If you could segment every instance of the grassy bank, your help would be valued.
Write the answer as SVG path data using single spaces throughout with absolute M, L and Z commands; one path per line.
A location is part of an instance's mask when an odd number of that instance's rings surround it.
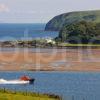
M 59 46 L 62 47 L 100 47 L 100 44 L 73 44 L 63 43 L 59 43 L 58 46 L 59 48 Z
M 17 90 L 17 92 L 9 90 L 1 89 L 0 92 L 0 100 L 61 100 L 59 96 L 54 95 L 42 94 L 37 93 L 25 92 L 18 92 Z

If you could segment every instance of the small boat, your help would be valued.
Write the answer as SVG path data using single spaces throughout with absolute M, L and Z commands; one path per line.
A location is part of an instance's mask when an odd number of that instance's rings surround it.
M 0 84 L 34 84 L 35 79 L 33 78 L 31 78 L 27 76 L 24 76 L 20 77 L 20 79 L 12 80 L 10 80 L 0 79 Z
M 31 78 L 27 76 L 23 76 L 19 79 L 22 81 L 29 81 L 29 84 L 34 84 L 35 79 L 33 78 Z

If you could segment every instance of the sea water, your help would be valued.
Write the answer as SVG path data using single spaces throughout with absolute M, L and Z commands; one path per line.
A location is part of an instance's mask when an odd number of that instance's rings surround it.
M 29 40 L 37 38 L 54 38 L 58 36 L 58 32 L 52 31 L 47 31 L 43 30 L 45 29 L 45 24 L 0 24 L 0 39 L 1 41 L 10 40 L 27 40 L 25 39 Z
M 0 72 L 0 78 L 11 80 L 12 79 L 17 79 L 21 76 L 23 75 L 27 75 L 31 77 L 36 79 L 34 85 L 0 85 L 0 88 L 6 88 L 14 90 L 27 91 L 31 91 L 35 92 L 44 93 L 56 94 L 62 97 L 63 99 L 64 100 L 99 100 L 100 96 L 100 73 L 90 72 L 36 72 L 24 71 L 22 72 Z

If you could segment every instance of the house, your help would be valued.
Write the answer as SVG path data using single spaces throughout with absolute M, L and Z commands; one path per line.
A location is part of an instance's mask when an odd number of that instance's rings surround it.
M 51 38 L 47 38 L 46 41 L 47 43 L 56 44 L 56 42 Z

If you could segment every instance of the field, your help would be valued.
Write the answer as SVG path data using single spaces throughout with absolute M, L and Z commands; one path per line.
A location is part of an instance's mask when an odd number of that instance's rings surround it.
M 33 93 L 17 92 L 12 91 L 14 92 L 11 91 L 5 91 L 5 92 L 1 90 L 0 91 L 0 100 L 58 100 L 60 99 L 52 96 L 39 94 Z

